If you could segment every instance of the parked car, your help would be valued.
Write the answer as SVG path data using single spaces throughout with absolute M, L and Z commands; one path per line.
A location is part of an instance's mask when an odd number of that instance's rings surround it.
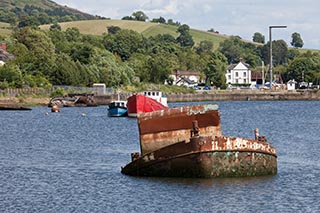
M 204 90 L 211 90 L 211 87 L 209 86 L 204 86 Z

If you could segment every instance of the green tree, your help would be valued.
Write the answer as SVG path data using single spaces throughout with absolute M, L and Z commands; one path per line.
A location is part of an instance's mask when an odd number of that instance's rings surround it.
M 181 25 L 177 30 L 178 34 L 179 33 L 181 34 L 176 38 L 178 39 L 176 39 L 178 43 L 179 43 L 181 47 L 191 47 L 195 44 L 194 43 L 193 39 L 189 32 L 190 28 L 188 25 L 184 24 L 185 25 Z
M 126 30 L 121 30 L 117 33 L 113 35 L 112 34 L 108 34 L 104 36 L 103 41 L 105 48 L 111 52 L 116 54 L 120 56 L 123 61 L 128 60 L 133 53 L 137 53 L 142 52 L 144 51 L 143 46 L 143 41 L 144 39 L 142 35 L 132 30 L 128 30 L 124 29 Z
M 120 32 L 121 28 L 117 26 L 108 26 L 107 29 L 108 33 L 111 34 L 116 34 L 119 30 Z
M 295 32 L 292 34 L 292 38 L 291 45 L 296 48 L 302 48 L 304 44 L 304 43 L 299 33 Z
M 225 71 L 226 73 L 227 64 L 227 60 L 225 56 L 219 52 L 218 53 L 217 51 L 212 53 L 207 67 L 205 70 L 206 80 L 206 84 L 209 85 L 211 84 L 217 87 L 224 88 L 225 88 L 226 84 Z
M 206 53 L 211 53 L 213 50 L 213 43 L 210 41 L 200 41 L 200 43 L 198 47 L 196 49 L 197 54 Z
M 135 11 L 137 12 L 133 12 L 132 16 L 134 20 L 138 21 L 142 21 L 145 22 L 148 18 L 148 16 L 142 11 Z
M 265 36 L 258 32 L 255 32 L 253 36 L 253 41 L 255 42 L 264 44 L 265 42 Z
M 0 82 L 6 82 L 8 83 L 10 87 L 14 87 L 21 88 L 23 85 L 22 74 L 18 66 L 13 63 L 8 63 L 1 67 L 0 68 Z

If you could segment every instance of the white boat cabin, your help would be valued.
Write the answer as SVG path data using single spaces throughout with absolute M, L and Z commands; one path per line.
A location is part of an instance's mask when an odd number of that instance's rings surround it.
M 163 105 L 166 106 L 168 106 L 167 101 L 167 97 L 164 96 L 161 91 L 144 91 L 144 95 L 147 97 L 151 98 L 159 102 Z

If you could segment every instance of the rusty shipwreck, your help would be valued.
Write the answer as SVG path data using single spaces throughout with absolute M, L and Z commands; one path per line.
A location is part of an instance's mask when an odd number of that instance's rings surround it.
M 277 174 L 277 157 L 276 150 L 266 140 L 266 136 L 260 136 L 256 128 L 254 139 L 249 139 L 237 137 L 223 136 L 221 130 L 219 109 L 217 104 L 205 104 L 207 105 L 188 106 L 165 109 L 163 110 L 140 114 L 137 119 L 139 128 L 141 153 L 131 153 L 131 162 L 122 168 L 121 172 L 127 175 L 140 176 L 176 177 L 199 178 L 224 177 L 238 177 L 249 176 L 272 175 Z

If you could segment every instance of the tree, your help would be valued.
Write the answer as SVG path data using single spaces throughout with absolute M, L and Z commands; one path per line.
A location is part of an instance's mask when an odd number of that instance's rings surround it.
M 165 24 L 166 22 L 166 20 L 162 17 L 158 18 L 155 18 L 151 20 L 151 22 L 156 23 L 160 23 Z
M 288 61 L 288 48 L 287 43 L 283 40 L 276 40 L 272 42 L 273 64 L 274 65 L 283 65 L 287 63 Z
M 148 15 L 147 17 L 143 11 L 137 11 L 132 14 L 133 19 L 137 21 L 141 21 L 145 22 L 148 18 Z
M 299 33 L 295 32 L 292 34 L 292 38 L 291 45 L 296 48 L 302 48 L 304 44 L 304 43 Z
M 121 28 L 117 26 L 110 26 L 106 28 L 108 29 L 107 30 L 109 34 L 116 34 L 119 30 L 120 32 Z
M 211 55 L 210 60 L 206 69 L 205 68 L 206 81 L 206 85 L 210 85 L 212 82 L 212 85 L 217 86 L 215 87 L 225 88 L 226 81 L 225 74 L 227 66 L 227 60 L 225 56 L 219 52 L 213 52 Z
M 54 23 L 54 24 L 50 26 L 50 31 L 56 30 L 61 31 L 61 27 L 58 23 Z
M 144 40 L 142 35 L 132 30 L 128 30 L 124 29 L 113 35 L 111 34 L 104 35 L 103 42 L 106 49 L 113 53 L 115 53 L 120 56 L 123 61 L 128 60 L 133 53 L 142 52 L 143 52 L 143 40 Z
M 200 41 L 200 43 L 198 47 L 196 49 L 197 54 L 206 53 L 210 53 L 213 49 L 213 43 L 210 41 L 204 40 L 206 41 Z
M 253 37 L 253 41 L 256 42 L 264 44 L 265 42 L 265 36 L 258 32 L 257 32 L 255 33 L 254 33 Z
M 176 38 L 178 39 L 176 39 L 178 43 L 179 43 L 181 47 L 191 47 L 195 44 L 194 43 L 192 36 L 189 33 L 190 27 L 187 25 L 185 24 L 181 26 L 177 29 L 178 34 L 179 33 L 181 34 Z

